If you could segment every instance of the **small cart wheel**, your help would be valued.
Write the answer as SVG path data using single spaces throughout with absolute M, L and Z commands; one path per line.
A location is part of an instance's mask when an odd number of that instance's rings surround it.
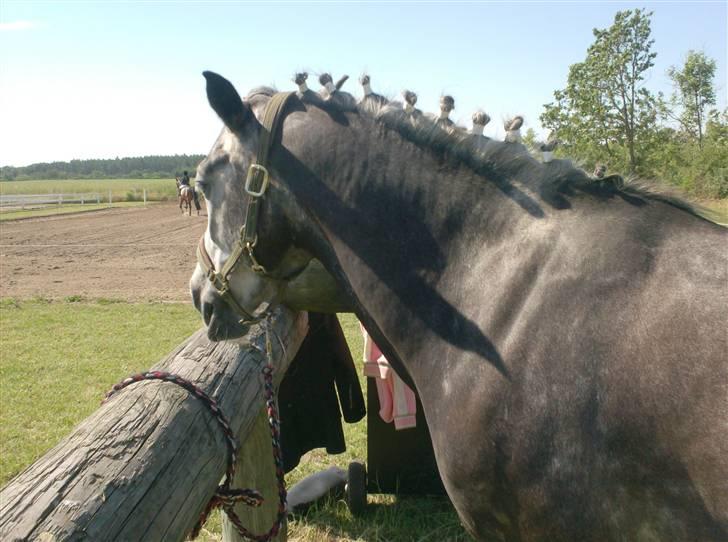
M 346 486 L 346 499 L 347 505 L 352 515 L 357 516 L 362 515 L 367 503 L 367 476 L 365 466 L 359 462 L 351 462 L 348 467 L 348 482 Z

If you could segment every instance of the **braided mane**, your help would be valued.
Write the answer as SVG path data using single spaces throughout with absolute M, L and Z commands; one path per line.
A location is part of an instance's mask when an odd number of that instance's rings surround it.
M 404 139 L 444 160 L 467 167 L 483 178 L 508 179 L 528 183 L 543 193 L 582 191 L 604 198 L 619 196 L 664 202 L 702 218 L 706 218 L 708 211 L 661 186 L 632 176 L 626 179 L 618 175 L 611 175 L 604 178 L 593 177 L 567 159 L 553 159 L 546 163 L 535 158 L 523 143 L 500 141 L 470 133 L 466 128 L 451 122 L 443 122 L 435 115 L 424 113 L 417 108 L 408 113 L 403 103 L 392 100 L 357 100 L 354 96 L 344 91 L 321 94 L 308 90 L 297 95 L 303 102 L 333 113 L 349 113 L 371 118 L 381 125 L 401 135 Z M 266 101 L 277 91 L 273 88 L 264 86 L 252 89 L 246 98 L 252 105 Z

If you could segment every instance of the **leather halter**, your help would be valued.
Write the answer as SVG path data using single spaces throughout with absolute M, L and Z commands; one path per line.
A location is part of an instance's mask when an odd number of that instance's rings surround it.
M 207 278 L 218 293 L 235 311 L 243 316 L 240 323 L 252 323 L 260 320 L 262 316 L 256 317 L 243 308 L 235 299 L 230 290 L 229 277 L 244 255 L 248 260 L 248 267 L 257 274 L 267 277 L 271 277 L 267 270 L 258 262 L 254 254 L 254 249 L 257 243 L 257 228 L 260 200 L 265 193 L 269 184 L 269 173 L 267 169 L 269 153 L 284 117 L 283 112 L 288 101 L 295 92 L 275 93 L 269 101 L 264 113 L 257 154 L 249 167 L 245 183 L 245 191 L 249 195 L 244 224 L 240 231 L 239 239 L 221 270 L 217 272 L 204 244 L 204 234 L 200 239 L 197 249 L 197 259 Z

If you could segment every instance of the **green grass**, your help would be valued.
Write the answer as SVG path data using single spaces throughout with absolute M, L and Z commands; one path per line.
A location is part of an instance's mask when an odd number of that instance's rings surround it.
M 35 209 L 28 209 L 0 211 L 0 221 L 51 216 L 66 214 L 78 213 L 106 209 L 110 207 L 134 207 L 143 206 L 144 202 L 115 202 L 111 206 L 107 203 L 97 204 L 73 204 L 58 206 L 51 206 Z
M 29 465 L 68 434 L 74 426 L 98 408 L 101 399 L 110 386 L 128 374 L 149 368 L 200 326 L 199 316 L 189 304 L 132 304 L 117 300 L 88 300 L 79 296 L 69 296 L 63 301 L 5 299 L 0 301 L 0 486 Z M 468 540 L 447 498 L 401 498 L 390 495 L 369 495 L 369 505 L 363 517 L 353 518 L 342 500 L 330 500 L 312 506 L 306 514 L 289 521 L 289 538 L 292 542 L 349 541 L 391 541 Z M 352 459 L 366 461 L 366 424 L 363 420 L 356 424 L 344 424 L 347 447 L 346 453 L 331 456 L 320 450 L 311 451 L 287 477 L 289 486 L 309 474 L 333 465 L 345 468 Z M 351 315 L 341 315 L 340 319 L 355 360 L 361 360 L 363 346 L 357 320 Z M 221 541 L 221 515 L 215 511 L 208 521 L 198 540 Z
M 728 198 L 724 199 L 716 200 L 704 200 L 697 202 L 709 211 L 705 214 L 712 220 L 724 225 L 728 225 Z
M 117 381 L 131 373 L 150 367 L 200 326 L 199 316 L 189 304 L 140 304 L 114 303 L 109 300 L 83 302 L 74 297 L 65 302 L 3 300 L 0 304 L 0 485 L 39 457 L 69 433 L 76 424 L 98 408 L 104 392 Z
M 147 189 L 147 200 L 152 201 L 177 199 L 177 192 L 174 179 L 89 179 L 87 180 L 48 180 L 6 181 L 0 183 L 0 195 L 40 194 L 57 193 L 79 193 L 98 192 L 108 202 L 109 189 L 112 193 L 112 201 L 138 201 L 142 199 L 143 190 Z

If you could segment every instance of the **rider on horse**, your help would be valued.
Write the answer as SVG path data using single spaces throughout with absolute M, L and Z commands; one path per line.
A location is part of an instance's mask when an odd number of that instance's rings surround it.
M 181 190 L 184 186 L 192 188 L 193 194 L 194 203 L 197 211 L 200 211 L 201 207 L 199 202 L 197 190 L 190 186 L 190 179 L 186 170 L 185 169 L 182 176 L 178 178 L 178 190 Z

